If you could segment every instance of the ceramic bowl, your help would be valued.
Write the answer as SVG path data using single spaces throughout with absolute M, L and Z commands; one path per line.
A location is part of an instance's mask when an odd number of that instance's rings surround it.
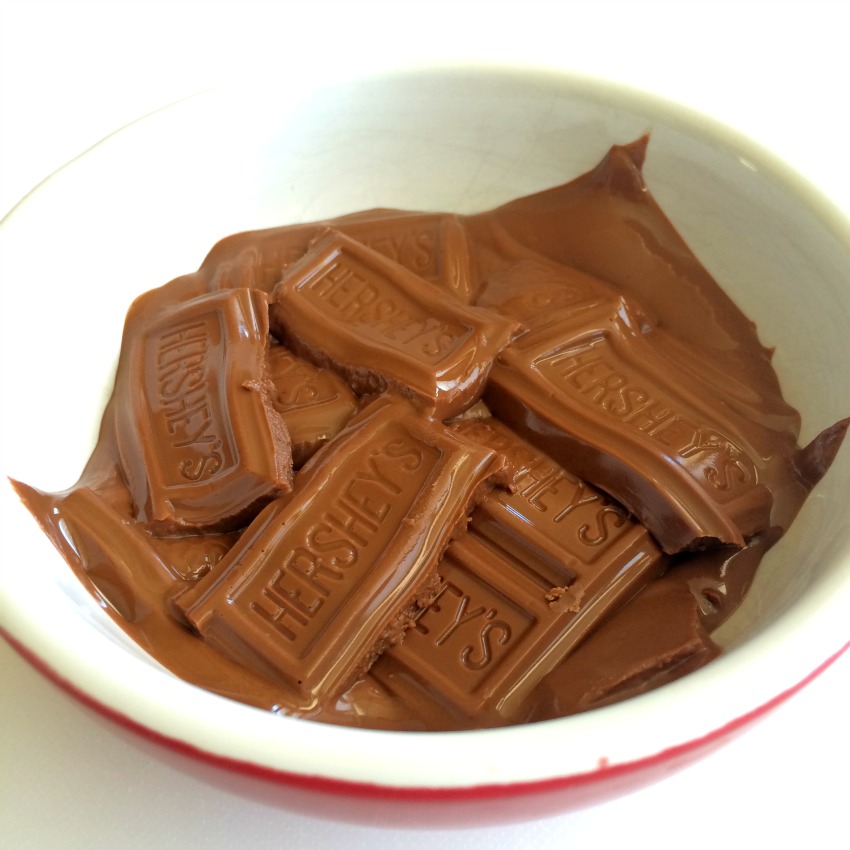
M 788 400 L 803 412 L 802 442 L 850 412 L 848 393 L 836 376 L 850 374 L 850 227 L 826 202 L 769 154 L 744 139 L 684 108 L 605 83 L 525 70 L 431 69 L 289 88 L 274 80 L 217 90 L 169 107 L 122 130 L 52 176 L 20 204 L 0 227 L 3 265 L 3 473 L 47 489 L 61 489 L 75 481 L 92 446 L 118 351 L 123 316 L 134 295 L 197 267 L 212 243 L 231 232 L 329 216 L 375 206 L 474 212 L 572 178 L 594 165 L 609 146 L 652 132 L 645 173 L 652 192 L 701 260 L 758 326 L 763 343 L 776 347 L 775 363 Z M 423 824 L 480 823 L 534 817 L 599 801 L 656 779 L 710 751 L 805 683 L 848 646 L 850 594 L 850 448 L 846 445 L 786 536 L 766 558 L 746 603 L 717 636 L 726 651 L 719 660 L 679 681 L 633 700 L 560 720 L 482 732 L 412 734 L 354 730 L 277 717 L 192 687 L 171 675 L 126 638 L 81 586 L 13 494 L 4 484 L 0 624 L 7 639 L 45 674 L 153 750 L 221 785 L 330 817 L 369 819 L 379 809 L 383 823 Z

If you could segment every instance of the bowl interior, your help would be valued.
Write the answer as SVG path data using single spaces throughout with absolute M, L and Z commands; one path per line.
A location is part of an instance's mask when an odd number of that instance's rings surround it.
M 429 69 L 292 89 L 275 80 L 217 90 L 158 112 L 119 132 L 54 175 L 17 207 L 0 228 L 3 261 L 2 378 L 7 413 L 2 422 L 3 472 L 45 489 L 61 489 L 75 481 L 93 445 L 118 350 L 124 314 L 134 295 L 197 267 L 212 244 L 229 233 L 378 207 L 474 212 L 571 179 L 594 165 L 609 146 L 652 132 L 644 175 L 659 203 L 705 265 L 758 326 L 763 343 L 776 347 L 775 363 L 789 401 L 803 412 L 803 442 L 850 412 L 846 375 L 850 374 L 850 229 L 831 207 L 761 149 L 688 111 L 609 84 L 529 71 Z M 646 697 L 583 716 L 493 733 L 431 736 L 431 752 L 416 765 L 398 766 L 392 734 L 361 733 L 272 717 L 199 691 L 174 679 L 125 637 L 79 585 L 7 487 L 3 492 L 4 533 L 0 580 L 0 615 L 5 628 L 73 684 L 140 722 L 195 746 L 276 767 L 378 782 L 457 785 L 558 776 L 594 768 L 599 762 L 635 759 L 719 727 L 801 680 L 846 641 L 845 610 L 850 598 L 850 449 L 846 446 L 784 540 L 766 557 L 748 599 L 718 637 L 729 652 L 712 666 Z M 554 756 L 550 744 L 553 733 L 584 742 Z M 457 748 L 470 748 L 466 767 L 446 776 L 445 763 L 464 764 Z

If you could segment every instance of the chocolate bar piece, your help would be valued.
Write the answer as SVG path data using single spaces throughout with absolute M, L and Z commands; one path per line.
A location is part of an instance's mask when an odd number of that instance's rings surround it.
M 263 293 L 242 289 L 208 294 L 155 314 L 149 323 L 135 322 L 125 344 L 115 390 L 116 441 L 138 518 L 156 533 L 172 534 L 182 529 L 227 531 L 237 529 L 265 502 L 291 488 L 291 460 L 289 438 L 282 418 L 272 407 L 265 360 L 268 343 L 267 301 Z
M 649 328 L 645 317 L 627 299 L 620 299 L 529 332 L 501 354 L 492 370 L 485 400 L 494 414 L 582 478 L 609 493 L 642 521 L 669 553 L 717 542 L 742 546 L 744 539 L 769 525 L 772 497 L 769 489 L 759 481 L 761 459 L 735 421 L 734 412 L 702 396 L 698 382 L 677 380 L 677 364 L 657 352 L 644 336 Z
M 716 658 L 720 653 L 719 647 L 712 642 L 700 617 L 696 599 L 684 582 L 663 578 L 646 586 L 640 594 L 606 621 L 604 628 L 594 631 L 582 645 L 541 681 L 529 703 L 530 713 L 523 720 L 536 721 L 561 717 L 615 702 L 676 679 Z
M 366 393 L 393 389 L 419 402 L 426 412 L 442 420 L 460 413 L 478 398 L 496 353 L 517 333 L 516 323 L 490 311 L 461 304 L 382 255 L 337 232 L 329 231 L 300 262 L 289 268 L 275 290 L 269 315 L 274 333 L 282 342 L 320 365 L 329 365 L 345 377 L 355 391 Z
M 291 439 L 293 465 L 298 468 L 323 444 L 337 434 L 356 410 L 358 400 L 345 383 L 331 371 L 318 368 L 277 343 L 272 343 L 269 352 L 269 378 L 274 387 L 272 403 L 284 420 Z
M 480 536 L 525 564 L 527 570 L 535 571 L 542 586 L 569 586 L 576 576 L 585 575 L 597 559 L 618 556 L 624 563 L 643 554 L 660 563 L 663 559 L 660 549 L 649 533 L 631 518 L 624 509 L 605 494 L 578 478 L 496 419 L 459 420 L 450 424 L 452 431 L 501 453 L 505 461 L 508 486 L 495 488 L 482 501 L 472 517 L 471 527 Z
M 465 526 L 469 507 L 503 465 L 495 452 L 460 438 L 439 424 L 422 419 L 406 400 L 382 397 L 364 409 L 332 443 L 316 454 L 297 476 L 293 496 L 266 507 L 218 567 L 176 602 L 188 620 L 204 638 L 230 656 L 283 682 L 292 692 L 292 709 L 309 710 L 353 681 L 385 646 L 399 639 L 418 606 L 429 602 L 437 588 L 436 564 L 452 535 Z
M 217 244 L 205 260 L 202 268 L 211 274 L 211 289 L 249 287 L 271 291 L 280 279 L 285 268 L 302 258 L 314 240 L 328 227 L 332 227 L 396 262 L 420 277 L 435 283 L 465 303 L 470 303 L 473 296 L 472 258 L 464 229 L 457 215 L 416 213 L 387 210 L 373 210 L 318 223 L 295 225 L 233 235 Z
M 430 702 L 428 714 L 443 712 L 446 726 L 484 714 L 494 723 L 509 722 L 532 689 L 601 621 L 662 572 L 668 560 L 648 532 L 601 492 L 577 478 L 495 419 L 462 419 L 448 425 L 454 432 L 499 452 L 505 460 L 508 485 L 491 490 L 473 514 L 467 535 L 451 545 L 439 569 L 444 582 L 438 597 L 417 619 L 416 625 L 402 645 L 394 648 L 373 667 L 372 675 L 419 711 Z
M 479 536 L 474 519 L 470 531 L 450 546 L 439 569 L 444 582 L 436 599 L 421 613 L 402 644 L 391 649 L 372 667 L 372 676 L 406 702 L 420 705 L 426 693 L 444 714 L 447 727 L 484 718 L 493 726 L 512 721 L 528 695 L 595 625 L 661 572 L 664 560 L 643 529 L 632 524 L 628 538 L 602 550 L 593 562 L 584 564 L 567 587 L 552 588 L 522 562 Z M 581 527 L 574 517 L 565 518 L 565 538 L 581 536 Z

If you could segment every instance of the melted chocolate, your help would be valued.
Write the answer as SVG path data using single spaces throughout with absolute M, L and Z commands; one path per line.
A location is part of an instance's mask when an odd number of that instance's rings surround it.
M 179 677 L 216 692 L 266 709 L 345 725 L 402 730 L 476 728 L 552 718 L 614 702 L 670 681 L 712 660 L 719 652 L 710 635 L 740 604 L 762 556 L 781 535 L 840 447 L 850 420 L 835 424 L 802 451 L 797 444 L 799 416 L 782 398 L 770 358 L 749 321 L 704 270 L 651 197 L 642 180 L 646 139 L 612 149 L 597 168 L 571 182 L 475 216 L 376 210 L 327 221 L 230 236 L 218 243 L 198 270 L 139 297 L 128 314 L 113 396 L 104 414 L 99 442 L 77 485 L 53 495 L 16 482 L 19 494 L 78 576 L 128 634 Z
M 491 491 L 472 515 L 467 533 L 450 546 L 440 566 L 442 585 L 436 599 L 417 616 L 413 630 L 372 668 L 372 675 L 396 696 L 409 704 L 426 707 L 431 718 L 443 716 L 446 729 L 458 725 L 500 725 L 515 719 L 531 691 L 607 616 L 663 572 L 667 561 L 651 536 L 616 504 L 530 446 L 495 419 L 459 421 L 453 430 L 503 453 L 510 474 L 509 486 Z
M 391 389 L 417 400 L 427 414 L 443 419 L 462 413 L 480 397 L 493 358 L 517 332 L 517 323 L 484 309 L 465 305 L 432 286 L 423 286 L 421 279 L 376 251 L 332 229 L 322 235 L 302 260 L 288 268 L 275 288 L 270 312 L 272 328 L 277 337 L 317 363 L 327 364 L 342 375 L 357 393 L 371 393 Z
M 289 434 L 279 414 L 273 409 L 267 377 L 268 313 L 265 297 L 255 290 L 237 289 L 197 297 L 151 319 L 125 340 L 124 363 L 115 386 L 116 434 L 119 454 L 138 519 L 156 533 L 168 535 L 178 531 L 238 530 L 261 505 L 291 489 L 292 465 Z
M 488 482 L 503 467 L 497 452 L 468 442 L 436 422 L 423 418 L 406 401 L 382 397 L 360 412 L 345 431 L 299 473 L 295 498 L 275 501 L 256 517 L 217 568 L 178 597 L 175 605 L 205 641 L 248 666 L 269 672 L 293 692 L 286 704 L 306 712 L 338 695 L 387 647 L 399 641 L 417 610 L 424 610 L 436 596 L 439 584 L 436 567 L 449 541 Z
M 635 305 L 621 298 L 587 308 L 528 333 L 502 354 L 492 371 L 485 400 L 495 414 L 548 451 L 570 469 L 612 495 L 642 521 L 669 553 L 703 547 L 710 542 L 743 545 L 744 538 L 765 528 L 769 522 L 772 497 L 762 470 L 771 459 L 762 460 L 747 438 L 747 426 L 735 412 L 717 405 L 702 383 L 689 377 L 676 361 L 663 355 L 650 341 L 651 328 Z
M 357 409 L 357 399 L 346 383 L 328 370 L 318 368 L 273 340 L 269 350 L 269 379 L 273 386 L 271 403 L 283 419 L 291 439 L 293 466 L 300 467 L 322 445 L 337 435 Z

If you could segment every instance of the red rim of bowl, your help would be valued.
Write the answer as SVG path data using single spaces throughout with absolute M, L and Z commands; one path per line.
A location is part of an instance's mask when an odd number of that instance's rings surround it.
M 102 717 L 148 741 L 182 755 L 231 772 L 277 784 L 345 796 L 416 801 L 426 800 L 447 801 L 483 800 L 579 788 L 696 759 L 727 740 L 783 703 L 819 676 L 850 648 L 850 640 L 798 682 L 753 709 L 702 735 L 636 760 L 614 764 L 601 762 L 596 770 L 542 780 L 500 784 L 484 784 L 465 787 L 402 787 L 329 778 L 280 770 L 215 754 L 161 733 L 130 718 L 83 691 L 59 673 L 5 630 L 0 627 L 0 636 L 33 668 L 70 696 Z

